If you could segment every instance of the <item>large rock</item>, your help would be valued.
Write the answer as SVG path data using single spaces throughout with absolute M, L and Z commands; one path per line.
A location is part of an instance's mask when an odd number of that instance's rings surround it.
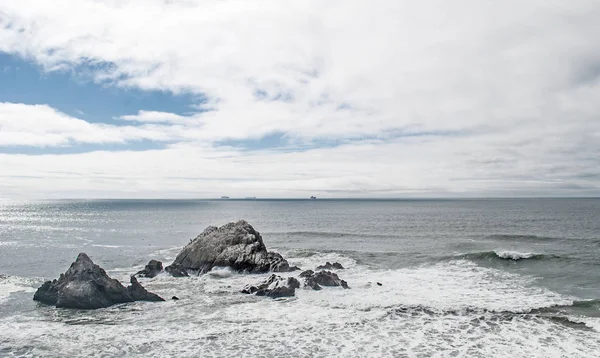
M 285 272 L 297 269 L 298 268 L 290 268 L 286 260 L 280 254 L 267 252 L 261 236 L 251 225 L 243 220 L 233 223 L 229 223 L 220 227 L 210 226 L 202 233 L 183 248 L 171 266 L 178 265 L 187 270 L 191 270 L 201 273 L 206 273 L 214 267 L 230 267 L 237 272 L 259 273 L 271 271 Z
M 162 262 L 160 261 L 155 260 L 151 260 L 145 267 L 144 269 L 136 273 L 136 276 L 151 278 L 155 277 L 156 276 L 160 273 L 162 272 L 163 268 Z
M 313 273 L 309 270 L 302 273 L 300 277 L 304 277 L 305 281 L 305 286 L 311 288 L 315 290 L 321 290 L 321 286 L 340 286 L 346 289 L 349 289 L 347 282 L 339 278 L 337 274 L 329 271 L 321 271 Z
M 141 286 L 135 277 L 131 276 L 131 285 L 127 289 L 117 280 L 109 277 L 103 269 L 93 263 L 91 259 L 84 253 L 80 253 L 65 274 L 61 274 L 59 280 L 47 281 L 34 293 L 34 300 L 59 307 L 68 308 L 93 309 L 106 307 L 116 304 L 137 301 L 164 301 L 161 297 L 146 290 Z
M 296 279 L 292 277 L 284 278 L 273 273 L 271 276 L 261 283 L 257 285 L 248 285 L 240 292 L 248 294 L 255 294 L 258 296 L 264 296 L 272 298 L 291 297 L 295 295 L 295 289 L 300 288 L 300 282 Z

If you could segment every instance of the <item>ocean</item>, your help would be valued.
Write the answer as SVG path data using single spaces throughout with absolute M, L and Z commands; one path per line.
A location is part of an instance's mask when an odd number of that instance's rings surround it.
M 374 200 L 317 200 L 74 200 L 0 204 L 0 357 L 558 357 L 600 357 L 600 199 Z M 294 298 L 276 300 L 239 293 L 246 284 L 257 283 L 267 276 L 234 273 L 222 268 L 201 276 L 177 279 L 162 274 L 152 279 L 139 279 L 146 288 L 168 299 L 174 295 L 181 299 L 157 303 L 139 302 L 95 310 L 57 309 L 32 301 L 34 291 L 44 280 L 56 278 L 68 268 L 79 252 L 85 252 L 110 275 L 125 282 L 152 258 L 169 264 L 183 246 L 210 225 L 220 225 L 243 218 L 261 233 L 268 249 L 280 252 L 292 264 L 309 270 L 328 261 L 339 262 L 346 268 L 337 272 L 352 288 L 348 290 L 335 287 L 317 291 L 298 289 Z

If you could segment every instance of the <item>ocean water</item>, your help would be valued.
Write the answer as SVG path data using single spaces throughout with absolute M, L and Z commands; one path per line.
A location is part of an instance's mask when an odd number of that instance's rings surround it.
M 600 357 L 600 199 L 513 199 L 507 200 L 143 200 L 62 201 L 0 204 L 0 357 L 332 357 Z M 245 284 L 258 282 L 268 275 L 237 274 L 222 268 L 203 276 L 176 279 L 165 275 L 139 281 L 150 290 L 168 298 L 176 294 L 181 300 L 158 303 L 136 302 L 93 311 L 61 309 L 41 305 L 32 300 L 33 292 L 44 280 L 55 278 L 66 270 L 79 252 L 85 252 L 111 275 L 125 282 L 151 258 L 170 263 L 182 247 L 209 225 L 218 225 L 244 218 L 260 232 L 268 249 L 281 252 L 293 264 L 309 270 L 328 261 L 339 261 L 346 269 L 338 272 L 352 289 L 325 288 L 321 291 L 299 289 L 295 298 L 275 300 L 239 293 Z

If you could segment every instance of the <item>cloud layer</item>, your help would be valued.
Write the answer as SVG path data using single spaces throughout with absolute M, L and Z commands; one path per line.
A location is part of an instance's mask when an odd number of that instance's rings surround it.
M 165 149 L 137 152 L 103 152 L 41 156 L 6 154 L 0 156 L 6 191 L 33 190 L 37 195 L 80 196 L 212 196 L 223 193 L 268 196 L 303 196 L 313 192 L 333 196 L 600 195 L 600 46 L 595 39 L 600 32 L 600 4 L 596 1 L 460 1 L 267 1 L 57 0 L 50 2 L 0 0 L 0 50 L 37 63 L 46 71 L 71 71 L 100 85 L 197 94 L 204 98 L 184 115 L 140 110 L 117 118 L 118 124 L 89 123 L 66 115 L 48 106 L 0 103 L 0 146 L 59 146 L 83 144 L 129 143 L 144 140 L 164 143 Z M 246 151 L 253 143 L 271 135 L 285 138 L 284 147 Z M 49 178 L 65 187 L 50 194 L 40 183 Z

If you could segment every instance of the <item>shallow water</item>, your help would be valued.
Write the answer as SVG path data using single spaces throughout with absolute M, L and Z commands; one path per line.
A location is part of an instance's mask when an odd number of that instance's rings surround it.
M 0 356 L 49 357 L 80 356 L 112 357 L 117 356 L 284 356 L 497 357 L 600 357 L 600 304 L 594 299 L 600 299 L 600 199 L 522 199 L 518 200 L 441 200 L 383 201 L 354 200 L 144 201 L 70 201 L 25 203 L 0 206 L 0 322 Z M 54 278 L 66 270 L 79 252 L 85 252 L 111 275 L 125 282 L 152 257 L 169 263 L 184 245 L 209 225 L 219 225 L 244 217 L 261 233 L 268 248 L 281 252 L 293 264 L 309 270 L 327 261 L 338 261 L 347 268 L 338 272 L 352 289 L 325 288 L 321 291 L 299 289 L 295 298 L 274 300 L 238 293 L 245 284 L 258 282 L 267 275 L 244 275 L 221 270 L 214 274 L 188 278 L 159 277 L 139 280 L 150 290 L 168 298 L 176 294 L 181 300 L 161 303 L 138 302 L 93 311 L 61 310 L 32 302 L 33 291 L 46 279 Z

